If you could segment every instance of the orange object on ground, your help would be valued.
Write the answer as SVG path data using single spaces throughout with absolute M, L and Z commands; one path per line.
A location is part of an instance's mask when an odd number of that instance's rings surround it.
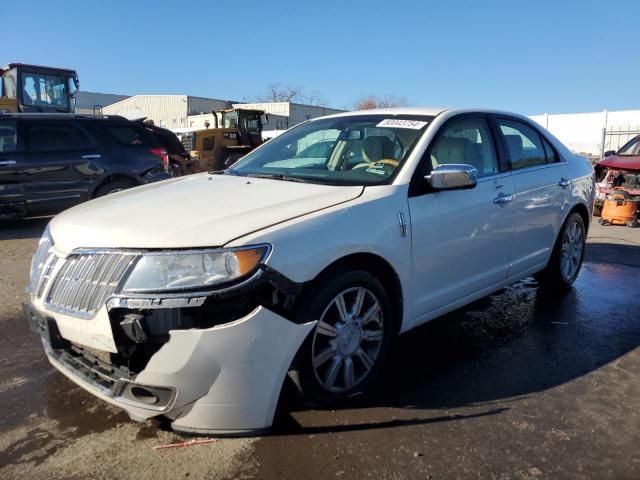
M 626 225 L 630 227 L 638 227 L 638 221 L 637 217 L 638 211 L 638 202 L 631 197 L 623 188 L 617 187 L 605 198 L 602 210 L 600 222 L 603 225 L 607 224 L 616 225 Z

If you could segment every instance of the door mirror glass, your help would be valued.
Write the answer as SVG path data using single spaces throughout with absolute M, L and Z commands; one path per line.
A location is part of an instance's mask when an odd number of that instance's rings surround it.
M 424 177 L 426 181 L 433 190 L 449 190 L 474 188 L 477 184 L 477 178 L 478 172 L 476 168 L 467 164 L 444 164 L 438 166 L 432 170 L 430 174 Z

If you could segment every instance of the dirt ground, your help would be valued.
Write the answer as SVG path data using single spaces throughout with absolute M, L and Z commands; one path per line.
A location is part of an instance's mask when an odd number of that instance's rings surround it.
M 584 268 L 574 288 L 562 297 L 544 297 L 531 279 L 516 285 L 400 337 L 377 391 L 334 410 L 307 409 L 285 391 L 271 435 L 247 439 L 219 439 L 209 444 L 171 450 L 153 450 L 153 446 L 186 439 L 177 434 L 161 430 L 155 423 L 132 423 L 123 412 L 100 401 L 72 384 L 48 365 L 37 338 L 28 331 L 21 312 L 31 255 L 47 221 L 33 220 L 0 225 L 0 445 L 0 479 L 101 478 L 257 478 L 261 479 L 340 478 L 506 478 L 513 479 L 574 478 L 639 479 L 640 471 L 640 230 L 592 225 Z

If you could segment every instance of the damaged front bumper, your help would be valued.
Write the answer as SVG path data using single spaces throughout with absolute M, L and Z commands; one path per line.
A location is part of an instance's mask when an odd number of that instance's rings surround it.
M 52 365 L 81 387 L 108 402 L 125 409 L 133 420 L 143 420 L 160 415 L 168 419 L 176 431 L 221 434 L 242 434 L 264 430 L 271 425 L 284 379 L 295 355 L 315 323 L 297 324 L 271 309 L 259 304 L 231 321 L 203 328 L 191 324 L 167 330 L 165 335 L 137 339 L 141 344 L 136 345 L 135 331 L 131 330 L 126 344 L 122 344 L 122 333 L 107 332 L 107 322 L 110 330 L 115 329 L 114 316 L 119 321 L 128 310 L 102 308 L 93 320 L 75 318 L 47 310 L 45 306 L 30 303 L 25 306 L 26 316 L 32 329 L 41 334 L 46 353 Z M 153 309 L 153 315 L 169 314 L 180 309 Z M 146 352 L 142 361 L 134 356 L 142 349 Z M 91 338 L 102 339 L 97 349 Z M 126 362 L 121 351 L 129 349 Z M 157 345 L 148 345 L 154 338 Z M 197 306 L 194 311 L 205 307 Z

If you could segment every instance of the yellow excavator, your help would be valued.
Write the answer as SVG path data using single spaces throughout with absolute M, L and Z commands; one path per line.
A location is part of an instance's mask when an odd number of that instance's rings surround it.
M 231 165 L 247 153 L 263 143 L 262 132 L 263 126 L 268 120 L 263 110 L 247 109 L 238 107 L 213 113 L 214 128 L 208 128 L 180 135 L 185 150 L 190 153 L 192 159 L 197 160 L 200 171 L 222 170 Z
M 78 76 L 75 70 L 26 64 L 18 63 L 11 63 L 0 69 L 0 113 L 34 112 L 45 113 L 74 113 L 77 93 L 79 88 Z

